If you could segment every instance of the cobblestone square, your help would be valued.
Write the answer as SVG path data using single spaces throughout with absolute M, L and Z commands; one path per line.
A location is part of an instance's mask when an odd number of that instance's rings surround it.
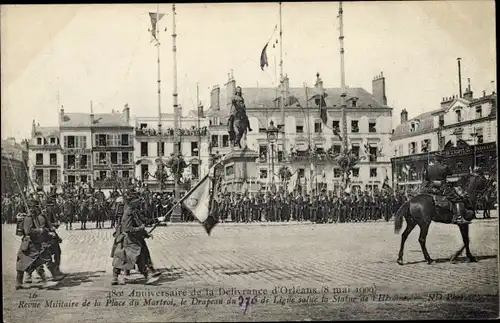
M 471 226 L 471 249 L 480 262 L 468 264 L 463 257 L 454 265 L 446 261 L 462 244 L 459 229 L 451 225 L 432 224 L 427 244 L 430 254 L 438 263 L 434 265 L 426 265 L 417 240 L 418 233 L 413 232 L 407 243 L 404 267 L 395 263 L 401 236 L 393 234 L 393 222 L 329 224 L 301 224 L 291 223 L 271 225 L 219 224 L 208 237 L 200 225 L 175 225 L 157 228 L 153 239 L 148 241 L 155 267 L 166 270 L 158 285 L 149 286 L 143 285 L 139 275 L 133 273 L 131 284 L 111 287 L 111 260 L 109 256 L 112 243 L 112 229 L 59 231 L 63 241 L 62 270 L 69 274 L 60 284 L 58 290 L 14 290 L 16 252 L 19 246 L 19 238 L 14 235 L 15 228 L 11 225 L 3 225 L 4 318 L 6 322 L 51 322 L 214 321 L 390 319 L 409 319 L 494 317 L 498 316 L 498 224 L 496 218 L 491 220 L 477 220 Z M 256 297 L 258 302 L 240 306 L 237 290 L 268 290 L 268 302 L 264 303 L 262 294 Z M 136 294 L 165 292 L 169 297 L 152 298 L 148 304 L 147 296 L 138 297 L 139 305 L 127 304 Z M 79 307 L 46 307 L 46 300 L 81 302 Z M 41 308 L 20 308 L 35 299 L 29 297 L 35 292 Z M 369 300 L 362 302 L 348 300 L 360 294 L 355 289 L 363 289 Z M 81 307 L 85 300 L 90 302 L 101 301 L 103 306 Z M 113 302 L 127 302 L 125 306 L 111 306 Z M 201 293 L 195 297 L 189 296 L 194 288 Z M 207 289 L 215 291 L 213 295 L 205 293 Z M 112 301 L 107 297 L 113 292 Z M 322 297 L 329 300 L 323 304 Z

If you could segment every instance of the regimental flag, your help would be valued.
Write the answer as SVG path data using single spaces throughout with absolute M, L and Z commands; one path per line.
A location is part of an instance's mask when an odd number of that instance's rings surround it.
M 261 70 L 264 70 L 264 67 L 268 67 L 268 61 L 267 54 L 266 50 L 269 43 L 266 43 L 266 44 L 262 50 L 260 58 L 260 64 Z
M 152 28 L 148 30 L 152 35 L 154 39 L 154 40 L 158 41 L 156 31 L 157 33 L 157 24 L 160 19 L 164 16 L 164 14 L 155 12 L 149 12 Z

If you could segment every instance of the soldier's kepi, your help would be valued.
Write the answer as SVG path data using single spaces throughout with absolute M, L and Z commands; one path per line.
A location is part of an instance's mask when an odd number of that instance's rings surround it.
M 241 118 L 246 124 L 248 131 L 252 131 L 248 118 L 244 101 L 242 94 L 242 89 L 238 86 L 235 91 L 235 93 L 232 98 L 232 102 L 228 124 L 228 128 L 230 132 L 233 131 L 234 123 L 236 117 Z
M 453 173 L 449 166 L 443 162 L 443 156 L 438 152 L 434 155 L 434 160 L 430 162 L 426 169 L 425 175 L 424 176 L 425 186 L 434 190 L 436 190 L 449 199 L 453 206 L 453 218 L 452 223 L 460 224 L 469 223 L 469 222 L 465 220 L 460 212 L 462 208 L 460 204 L 464 203 L 463 199 L 446 180 L 448 176 L 453 175 Z

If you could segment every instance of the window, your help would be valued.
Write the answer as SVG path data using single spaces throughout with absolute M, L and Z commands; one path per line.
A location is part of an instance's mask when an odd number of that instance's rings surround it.
M 260 179 L 267 179 L 268 173 L 267 169 L 260 169 Z
M 43 165 L 43 154 L 41 153 L 37 153 L 36 156 L 36 165 Z
M 122 152 L 122 158 L 121 163 L 122 165 L 126 165 L 130 164 L 131 156 L 130 157 L 131 153 L 129 152 Z
M 106 147 L 107 145 L 107 136 L 104 134 L 96 134 L 95 138 L 96 140 L 96 146 L 99 147 Z
M 141 123 L 140 126 L 141 131 L 142 129 L 146 129 L 147 127 L 147 123 Z
M 100 152 L 98 155 L 99 160 L 99 164 L 106 164 L 107 159 L 106 154 L 105 152 Z
M 57 155 L 55 153 L 51 153 L 50 156 L 50 165 L 57 165 Z
M 354 109 L 357 105 L 357 100 L 356 99 L 352 99 L 351 102 L 352 102 L 352 106 Z
M 424 153 L 430 151 L 431 147 L 430 146 L 430 140 L 428 139 L 421 141 L 421 152 Z
M 369 161 L 372 162 L 376 162 L 377 160 L 377 155 L 378 151 L 376 150 L 379 148 L 370 146 L 369 149 Z
M 199 178 L 199 165 L 197 164 L 191 164 L 191 172 L 192 178 L 197 179 Z
M 80 169 L 87 169 L 88 165 L 87 166 L 88 161 L 88 157 L 85 153 L 84 155 L 80 155 Z
M 461 110 L 457 110 L 456 113 L 456 118 L 457 122 L 462 122 L 462 119 Z
M 298 173 L 298 178 L 303 178 L 305 175 L 305 169 L 303 168 L 299 168 Z
M 481 106 L 478 106 L 475 108 L 476 118 L 482 118 L 482 108 Z
M 156 148 L 157 146 L 157 156 L 165 156 L 165 142 L 160 142 L 162 143 L 157 143 Z
M 129 138 L 129 134 L 122 134 L 121 137 L 121 146 L 129 146 L 130 144 Z
M 352 153 L 358 158 L 359 158 L 360 150 L 360 149 L 359 145 L 353 145 L 352 148 Z
M 42 145 L 42 138 L 38 137 L 37 140 L 37 145 Z
M 476 128 L 477 140 L 477 144 L 480 144 L 484 142 L 483 130 L 482 128 L 478 128 L 477 130 Z
M 304 131 L 304 126 L 302 125 L 298 126 L 296 126 L 296 133 L 303 133 Z
M 340 121 L 332 121 L 332 127 L 333 129 L 337 129 L 340 130 Z
M 148 178 L 149 169 L 148 168 L 149 165 L 141 165 L 141 179 L 144 180 Z
M 68 169 L 75 169 L 76 167 L 76 156 L 74 155 L 67 155 L 67 163 Z
M 341 177 L 341 170 L 338 168 L 334 168 L 334 178 L 338 178 Z
M 57 176 L 58 174 L 57 170 L 51 169 L 50 172 L 49 177 L 50 183 L 54 183 L 54 184 L 58 182 L 57 177 L 59 176 Z
M 75 136 L 65 136 L 66 140 L 65 147 L 69 148 L 71 149 L 76 148 L 76 143 Z
M 125 170 L 123 170 L 122 173 L 122 178 L 129 178 L 130 176 L 130 175 L 129 171 Z
M 55 143 L 56 145 L 56 138 L 55 137 L 51 137 L 50 140 L 50 144 L 54 145 Z
M 233 165 L 229 165 L 225 167 L 225 175 L 228 176 L 234 175 L 234 167 Z
M 317 133 L 321 133 L 322 131 L 322 123 L 320 122 L 315 122 L 314 125 L 314 132 Z
M 369 132 L 372 133 L 376 133 L 376 123 L 375 121 L 371 121 L 370 123 L 369 121 Z
M 259 145 L 259 157 L 261 162 L 266 162 L 267 160 L 267 145 Z
M 278 161 L 279 162 L 283 162 L 284 160 L 284 154 L 283 150 L 282 145 L 279 145 L 277 153 Z
M 141 157 L 145 157 L 149 155 L 148 152 L 148 142 L 141 142 Z
M 359 178 L 359 168 L 353 168 L 352 171 L 352 176 L 357 178 L 358 176 Z
M 447 137 L 443 136 L 439 138 L 439 147 L 440 149 L 444 148 L 446 142 L 446 138 Z
M 229 135 L 223 135 L 222 138 L 222 146 L 225 147 L 229 147 Z
M 284 131 L 284 125 L 280 124 L 277 126 L 277 128 L 280 133 L 283 133 Z
M 99 174 L 99 179 L 102 181 L 106 179 L 107 177 L 107 171 L 100 171 Z
M 359 133 L 359 122 L 357 120 L 353 120 L 352 122 L 351 120 L 351 132 L 354 133 Z
M 43 185 L 44 183 L 43 170 L 41 169 L 37 169 L 35 174 L 36 178 L 35 177 L 36 182 Z
M 370 178 L 374 178 L 377 177 L 377 168 L 370 168 Z
M 265 127 L 259 127 L 259 133 L 266 133 L 267 132 L 267 128 Z
M 333 153 L 336 154 L 340 154 L 341 152 L 341 145 L 333 145 Z
M 211 138 L 212 147 L 219 147 L 219 142 L 218 135 L 212 135 Z
M 439 115 L 439 126 L 444 126 L 444 115 Z
M 85 183 L 87 183 L 87 175 L 80 175 L 80 182 Z
M 191 156 L 199 156 L 198 143 L 199 142 L 191 142 Z
M 409 145 L 409 150 L 410 154 L 415 154 L 416 152 L 416 142 L 411 142 Z
M 116 165 L 118 162 L 118 153 L 116 152 L 111 152 L 111 164 Z
M 75 184 L 76 182 L 76 177 L 73 175 L 69 175 L 68 178 L 68 182 L 72 184 Z

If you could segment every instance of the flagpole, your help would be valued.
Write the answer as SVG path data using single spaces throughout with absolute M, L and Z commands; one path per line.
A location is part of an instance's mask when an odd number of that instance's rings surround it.
M 157 42 L 156 47 L 157 45 L 157 84 L 158 106 L 158 147 L 157 152 L 158 158 L 160 162 L 159 166 L 163 167 L 162 157 L 163 153 L 162 144 L 163 144 L 162 137 L 162 127 L 161 104 L 161 79 L 160 50 L 160 32 L 158 24 L 160 19 L 159 12 L 159 4 L 157 4 L 157 9 L 155 29 L 155 33 Z M 163 179 L 161 175 L 158 179 L 159 183 L 159 189 L 161 193 L 163 186 Z
M 177 59 L 176 36 L 177 38 L 176 29 L 176 11 L 175 4 L 172 4 L 172 22 L 173 26 L 172 37 L 173 67 L 173 97 L 174 119 L 174 151 L 175 157 L 178 157 L 181 152 L 179 150 L 179 138 L 178 134 L 179 128 L 179 115 L 178 104 L 177 81 Z M 180 191 L 179 184 L 176 178 L 174 179 L 175 201 L 180 201 Z M 178 203 L 177 206 L 173 212 L 173 216 L 180 217 L 181 211 Z
M 283 132 L 282 135 L 282 145 L 283 153 L 286 153 L 285 145 L 286 141 L 285 134 L 285 101 L 284 103 L 285 97 L 284 79 L 283 70 L 283 49 L 282 32 L 283 34 L 282 27 L 282 4 L 283 3 L 279 2 L 279 19 L 280 29 L 279 33 L 280 41 L 280 73 L 281 95 L 280 101 L 281 115 L 281 123 Z
M 348 152 L 347 131 L 346 101 L 345 73 L 344 64 L 344 46 L 343 23 L 343 17 L 342 0 L 339 3 L 339 29 L 340 33 L 339 37 L 340 47 L 340 62 L 341 84 L 341 96 L 340 100 L 341 104 L 342 126 L 342 136 L 343 152 L 346 156 Z M 344 188 L 347 188 L 348 178 L 348 172 L 347 167 L 344 171 Z

